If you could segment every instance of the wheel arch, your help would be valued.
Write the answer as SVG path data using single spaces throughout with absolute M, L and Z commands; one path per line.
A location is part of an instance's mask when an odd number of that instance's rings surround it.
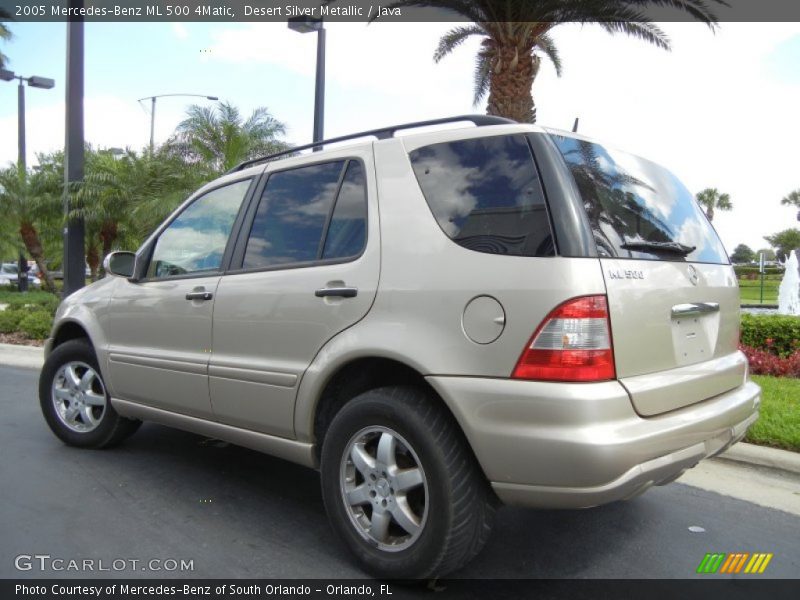
M 53 333 L 53 339 L 50 347 L 51 351 L 67 341 L 75 339 L 84 338 L 88 340 L 90 344 L 94 347 L 93 342 L 86 327 L 74 320 L 64 320 L 58 324 Z
M 392 386 L 412 386 L 424 389 L 431 400 L 441 405 L 451 417 L 472 452 L 471 446 L 458 419 L 445 400 L 428 382 L 419 369 L 398 358 L 379 355 L 366 355 L 357 357 L 352 357 L 329 371 L 323 379 L 307 416 L 307 431 L 302 433 L 297 437 L 305 437 L 314 444 L 315 457 L 318 465 L 322 443 L 328 428 L 334 417 L 347 403 L 360 394 L 373 389 Z
M 107 355 L 104 335 L 92 312 L 81 306 L 71 306 L 63 316 L 57 318 L 51 336 L 50 344 L 46 344 L 45 361 L 53 350 L 68 341 L 78 339 L 86 339 L 94 351 L 102 375 L 109 393 L 112 393 L 107 374 Z

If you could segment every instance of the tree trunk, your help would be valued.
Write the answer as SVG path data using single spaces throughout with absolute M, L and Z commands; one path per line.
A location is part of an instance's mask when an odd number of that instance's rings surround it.
M 515 46 L 497 46 L 492 53 L 489 94 L 486 114 L 504 117 L 523 123 L 534 123 L 536 119 L 536 111 L 532 95 L 532 86 L 539 69 L 540 57 L 533 55 L 532 48 L 520 49 Z
M 712 205 L 708 205 L 706 211 L 706 215 L 709 221 L 713 221 L 714 213 L 714 208 Z
M 100 259 L 98 254 L 97 245 L 93 240 L 88 246 L 86 255 L 87 263 L 90 269 L 91 282 L 97 281 L 98 275 L 98 271 L 100 263 Z
M 45 261 L 42 245 L 35 227 L 30 223 L 22 223 L 20 227 L 20 234 L 26 249 L 30 255 L 35 261 L 41 273 L 46 290 L 52 293 L 57 294 L 53 280 Z
M 102 261 L 110 253 L 114 243 L 116 241 L 118 234 L 118 230 L 117 223 L 113 221 L 105 221 L 102 226 L 99 234 L 102 242 Z M 104 271 L 102 276 L 105 276 Z

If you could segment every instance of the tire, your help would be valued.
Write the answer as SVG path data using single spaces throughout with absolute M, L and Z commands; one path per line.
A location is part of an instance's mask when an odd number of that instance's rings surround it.
M 65 342 L 54 349 L 44 364 L 39 381 L 39 396 L 42 413 L 52 432 L 65 443 L 72 446 L 87 448 L 104 448 L 116 445 L 135 432 L 142 422 L 122 417 L 114 410 L 102 379 L 95 354 L 90 343 L 84 339 L 76 339 Z
M 423 389 L 411 387 L 388 387 L 367 391 L 348 402 L 334 418 L 324 438 L 321 457 L 321 475 L 323 499 L 332 526 L 366 571 L 376 577 L 388 579 L 425 579 L 442 576 L 463 566 L 479 552 L 491 533 L 496 501 L 465 439 L 449 413 Z

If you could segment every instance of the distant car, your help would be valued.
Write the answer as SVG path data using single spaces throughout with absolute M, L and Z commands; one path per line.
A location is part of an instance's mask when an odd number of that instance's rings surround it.
M 60 270 L 49 270 L 49 274 L 53 280 L 64 280 L 64 275 L 63 270 L 59 269 Z M 32 267 L 30 273 L 35 273 L 37 277 L 41 278 L 42 275 L 38 266 L 34 266 L 36 267 Z M 87 264 L 85 267 L 85 277 L 88 278 L 91 276 L 91 270 Z
M 19 277 L 18 265 L 14 263 L 3 263 L 0 267 L 0 285 L 16 285 Z M 31 272 L 30 271 L 28 275 L 29 282 L 29 286 L 38 288 L 41 287 L 41 279 Z

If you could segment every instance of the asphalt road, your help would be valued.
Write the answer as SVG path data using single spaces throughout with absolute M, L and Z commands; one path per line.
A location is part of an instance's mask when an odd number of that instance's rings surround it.
M 147 423 L 122 447 L 104 452 L 67 448 L 50 433 L 41 417 L 36 396 L 37 371 L 0 366 L 0 577 L 88 577 L 93 573 L 68 571 L 15 570 L 17 555 L 49 555 L 54 558 L 103 560 L 107 568 L 117 559 L 142 561 L 134 568 L 101 576 L 156 577 L 163 576 L 245 578 L 363 578 L 327 524 L 316 472 L 254 452 Z M 479 557 L 454 577 L 497 578 L 690 578 L 706 552 L 774 552 L 774 557 L 763 577 L 798 577 L 800 573 L 800 517 L 680 484 L 674 484 L 651 491 L 631 501 L 584 511 L 537 511 L 505 507 L 499 512 L 493 537 Z M 193 572 L 142 572 L 142 564 L 151 559 L 192 560 Z M 690 526 L 701 526 L 705 532 L 691 532 Z

